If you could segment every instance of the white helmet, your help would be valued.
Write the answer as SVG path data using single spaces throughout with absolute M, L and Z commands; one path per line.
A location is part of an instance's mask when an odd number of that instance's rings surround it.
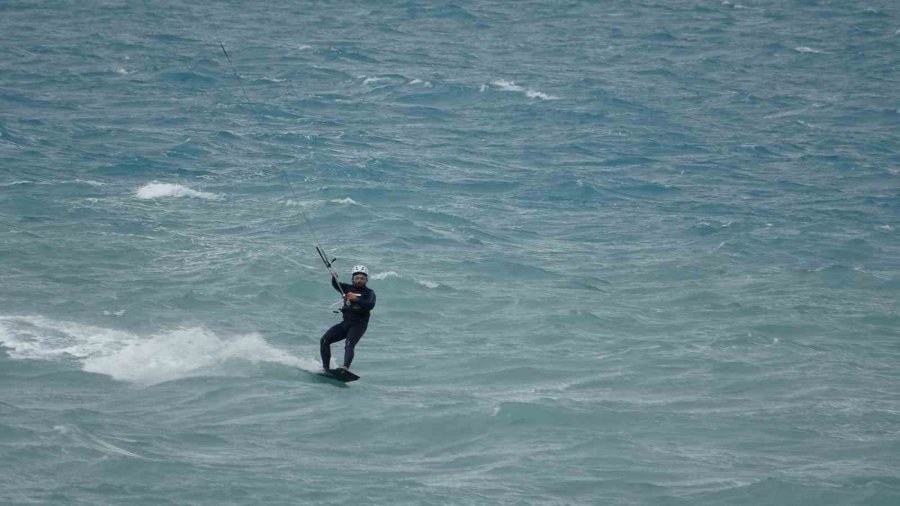
M 360 273 L 365 275 L 368 279 L 369 273 L 368 268 L 364 265 L 357 265 L 355 266 L 354 266 L 351 272 L 351 277 L 356 274 Z

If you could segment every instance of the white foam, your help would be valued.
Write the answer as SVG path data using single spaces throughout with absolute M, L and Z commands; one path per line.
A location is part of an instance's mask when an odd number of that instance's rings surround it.
M 380 273 L 374 274 L 370 276 L 370 279 L 375 280 L 383 280 L 389 278 L 398 278 L 402 279 L 404 278 L 394 271 L 387 271 Z M 433 289 L 439 287 L 440 284 L 427 280 L 421 280 L 416 278 L 412 278 L 414 282 L 418 284 L 427 288 Z
M 418 284 L 427 288 L 433 289 L 438 287 L 440 286 L 438 283 L 426 280 L 413 279 Z
M 793 49 L 801 53 L 824 54 L 824 51 L 819 50 L 812 48 L 804 46 L 800 46 Z
M 38 316 L 0 317 L 0 343 L 10 349 L 9 354 L 13 359 L 57 360 L 68 356 L 80 359 L 101 353 L 110 347 L 135 338 L 130 334 L 114 330 L 65 322 L 57 322 Z
M 283 202 L 286 207 L 310 207 L 314 205 L 309 202 L 287 198 Z
M 0 317 L 0 342 L 9 349 L 9 356 L 14 359 L 57 360 L 68 358 L 77 360 L 84 371 L 108 375 L 118 380 L 147 385 L 200 375 L 227 374 L 232 361 L 272 362 L 314 371 L 319 367 L 318 362 L 311 360 L 302 360 L 270 345 L 258 334 L 223 337 L 203 328 L 186 328 L 145 336 L 121 331 L 52 320 L 38 316 L 21 316 L 17 317 Z
M 286 207 L 300 207 L 309 210 L 317 209 L 328 203 L 339 204 L 358 205 L 362 206 L 362 204 L 349 197 L 339 199 L 323 200 L 305 200 L 285 199 L 283 202 Z
M 95 443 L 94 448 L 102 452 L 113 455 L 125 456 L 135 458 L 145 458 L 100 439 L 90 433 L 86 433 L 89 439 Z
M 105 183 L 97 181 L 91 180 L 74 179 L 76 183 L 85 184 L 96 187 L 100 187 L 105 185 Z
M 370 279 L 375 280 L 382 280 L 386 279 L 390 277 L 400 277 L 399 274 L 393 271 L 387 271 L 380 273 L 374 274 L 370 276 Z
M 376 84 L 382 82 L 390 81 L 390 79 L 389 78 L 377 77 L 370 77 L 364 79 L 363 84 L 367 85 L 370 84 Z M 362 76 L 360 77 L 364 77 L 366 76 Z
M 421 84 L 423 87 L 430 88 L 433 86 L 430 82 L 421 80 L 422 79 L 414 79 L 408 82 L 408 84 L 412 85 L 416 85 Z
M 216 199 L 220 197 L 213 193 L 198 191 L 179 184 L 161 183 L 153 182 L 143 186 L 136 191 L 136 197 L 140 199 L 151 199 L 171 197 L 191 197 L 209 199 Z
M 259 335 L 253 334 L 224 339 L 205 329 L 199 328 L 187 328 L 154 335 L 147 339 L 133 340 L 116 351 L 88 358 L 84 362 L 84 370 L 109 375 L 116 379 L 142 384 L 152 384 L 199 375 L 223 373 L 223 366 L 230 360 L 243 360 L 253 362 L 275 362 L 298 367 L 304 366 L 303 362 L 281 350 L 271 346 Z
M 525 88 L 514 83 L 516 82 L 502 80 L 494 80 L 491 84 L 504 91 L 524 93 L 529 98 L 536 98 L 544 100 L 557 100 L 558 97 L 547 94 L 537 91 Z

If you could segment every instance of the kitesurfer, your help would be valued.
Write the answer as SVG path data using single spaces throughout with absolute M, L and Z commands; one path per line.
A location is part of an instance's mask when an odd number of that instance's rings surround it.
M 356 265 L 351 272 L 352 284 L 339 283 L 337 274 L 334 270 L 329 268 L 332 278 L 332 286 L 338 291 L 342 293 L 343 303 L 341 310 L 343 317 L 342 321 L 328 329 L 320 340 L 320 350 L 323 366 L 326 371 L 330 369 L 331 350 L 329 345 L 345 339 L 344 359 L 342 368 L 348 370 L 354 357 L 354 349 L 366 330 L 369 322 L 370 314 L 376 303 L 376 296 L 374 291 L 366 286 L 369 272 L 365 265 Z

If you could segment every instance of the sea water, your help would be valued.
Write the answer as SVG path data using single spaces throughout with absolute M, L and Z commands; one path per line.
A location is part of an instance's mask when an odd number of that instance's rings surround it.
M 900 505 L 900 73 L 900 5 L 890 0 L 654 0 L 591 2 L 303 2 L 45 1 L 5 0 L 0 8 L 0 503 L 12 505 L 575 504 L 622 505 Z M 368 264 L 378 304 L 351 368 L 363 379 L 347 386 L 319 379 L 319 337 L 340 318 L 331 311 L 337 297 L 314 245 L 332 255 L 344 282 L 354 264 Z

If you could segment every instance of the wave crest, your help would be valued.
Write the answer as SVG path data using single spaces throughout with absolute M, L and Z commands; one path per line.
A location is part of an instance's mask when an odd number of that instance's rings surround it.
M 152 182 L 145 185 L 138 189 L 135 194 L 137 198 L 144 200 L 169 197 L 190 197 L 208 199 L 216 199 L 220 196 L 213 193 L 198 191 L 182 185 L 177 184 Z

